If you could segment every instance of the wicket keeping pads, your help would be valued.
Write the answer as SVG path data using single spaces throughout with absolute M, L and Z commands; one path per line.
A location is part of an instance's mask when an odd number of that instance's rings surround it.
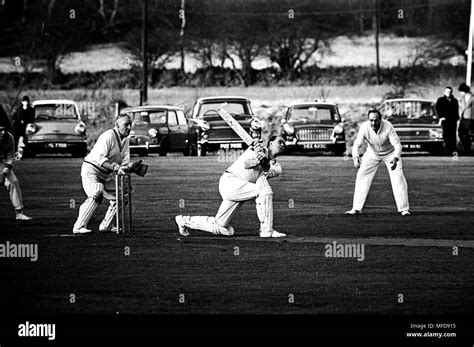
M 144 177 L 146 174 L 148 169 L 148 165 L 142 163 L 142 160 L 137 161 L 133 162 L 130 168 L 130 171 L 138 175 L 139 176 Z

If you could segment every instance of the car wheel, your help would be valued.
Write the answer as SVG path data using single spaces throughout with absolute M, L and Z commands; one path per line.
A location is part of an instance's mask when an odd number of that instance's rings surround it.
M 207 145 L 205 144 L 198 144 L 197 147 L 197 156 L 206 156 L 207 152 Z
M 137 154 L 142 157 L 147 157 L 148 155 L 148 150 L 144 149 L 143 150 L 139 150 L 141 151 Z

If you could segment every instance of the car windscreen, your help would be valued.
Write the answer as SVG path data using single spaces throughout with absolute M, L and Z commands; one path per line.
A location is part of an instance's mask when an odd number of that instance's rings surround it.
M 287 115 L 287 122 L 300 122 L 333 123 L 339 120 L 339 116 L 336 111 L 334 107 L 326 106 L 303 106 L 295 106 L 290 109 Z
M 394 124 L 416 124 L 434 124 L 438 123 L 439 119 L 433 104 L 434 103 L 421 101 L 393 101 L 384 103 L 383 109 L 382 111 L 384 118 Z
M 54 120 L 73 119 L 77 120 L 78 116 L 77 111 L 75 105 L 71 104 L 48 104 L 44 105 L 34 105 L 35 117 L 36 120 Z
M 143 122 L 157 124 L 166 124 L 166 110 L 156 110 L 158 111 L 137 112 L 133 113 L 133 117 L 132 120 L 135 122 Z
M 202 104 L 200 108 L 198 117 L 206 120 L 215 119 L 222 119 L 217 113 L 217 109 L 224 103 L 222 102 L 217 103 L 206 103 Z M 246 103 L 231 102 L 227 102 L 224 108 L 230 113 L 233 114 L 236 119 L 243 118 L 252 118 L 249 114 L 248 109 Z

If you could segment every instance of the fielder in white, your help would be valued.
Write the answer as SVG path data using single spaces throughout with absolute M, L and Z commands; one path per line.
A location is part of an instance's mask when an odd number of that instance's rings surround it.
M 215 217 L 201 216 L 176 216 L 175 220 L 181 235 L 188 236 L 190 230 L 197 230 L 206 231 L 218 235 L 232 236 L 235 232 L 230 223 L 233 216 L 245 201 L 255 199 L 256 203 L 257 214 L 260 221 L 260 228 L 259 233 L 260 237 L 271 238 L 283 237 L 287 235 L 273 229 L 273 192 L 267 179 L 281 175 L 282 169 L 280 164 L 274 159 L 285 150 L 285 141 L 279 136 L 272 136 L 268 142 L 268 153 L 265 157 L 265 151 L 261 145 L 257 144 L 253 149 L 249 148 L 222 174 L 219 184 L 219 190 L 223 200 Z
M 6 124 L 0 123 L 0 165 L 4 165 L 0 177 L 0 184 L 5 186 L 9 193 L 11 202 L 15 210 L 17 220 L 31 220 L 32 218 L 23 214 L 23 200 L 19 182 L 13 171 L 13 166 L 15 155 L 15 143 L 13 135 L 8 132 Z
M 352 209 L 345 214 L 355 215 L 361 213 L 365 203 L 371 184 L 380 164 L 384 162 L 387 167 L 390 177 L 392 188 L 398 211 L 404 216 L 410 215 L 409 208 L 407 183 L 403 173 L 401 158 L 402 147 L 398 136 L 394 128 L 390 122 L 382 119 L 381 113 L 377 110 L 369 110 L 368 115 L 368 120 L 361 125 L 352 149 L 354 165 L 358 170 L 355 187 Z M 361 147 L 367 142 L 367 149 L 361 160 L 360 156 Z
M 111 201 L 105 216 L 99 227 L 99 231 L 103 232 L 112 230 L 111 224 L 116 213 L 115 178 L 117 174 L 122 174 L 129 170 L 130 164 L 129 136 L 131 129 L 132 121 L 128 115 L 123 114 L 118 116 L 115 122 L 115 127 L 106 131 L 100 135 L 96 143 L 89 154 L 85 158 L 81 170 L 82 184 L 87 197 L 84 203 L 79 207 L 79 214 L 73 228 L 73 233 L 88 233 L 92 231 L 87 228 L 88 224 L 96 209 L 101 203 L 104 197 Z

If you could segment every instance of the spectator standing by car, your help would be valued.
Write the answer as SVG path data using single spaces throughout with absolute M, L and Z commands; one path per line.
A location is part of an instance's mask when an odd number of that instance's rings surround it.
M 32 218 L 25 215 L 23 211 L 24 206 L 19 182 L 13 171 L 14 155 L 14 151 L 15 145 L 13 136 L 6 130 L 9 126 L 9 120 L 7 123 L 2 116 L 0 119 L 0 167 L 2 171 L 0 173 L 0 185 L 4 185 L 7 189 L 9 193 L 11 202 L 16 212 L 16 220 L 31 220 Z
M 403 216 L 409 216 L 408 188 L 406 180 L 403 173 L 401 158 L 402 147 L 398 136 L 392 124 L 387 121 L 382 119 L 381 113 L 377 110 L 368 110 L 368 120 L 361 125 L 352 149 L 353 160 L 355 168 L 358 169 L 353 200 L 353 208 L 345 213 L 351 215 L 356 215 L 361 213 L 364 205 L 374 177 L 381 163 L 384 162 L 388 170 L 395 199 L 398 211 Z M 360 152 L 365 142 L 367 145 L 367 149 L 361 160 Z
M 437 100 L 436 105 L 436 109 L 442 123 L 443 129 L 443 135 L 447 152 L 451 155 L 456 155 L 456 138 L 457 122 L 459 119 L 459 104 L 457 99 L 453 95 L 453 91 L 451 86 L 447 86 L 444 91 L 444 95 Z
M 464 155 L 471 155 L 471 141 L 469 132 L 472 128 L 473 124 L 474 100 L 470 91 L 470 87 L 463 83 L 458 88 L 461 96 L 460 119 L 461 117 L 458 131 L 461 142 L 464 149 Z
M 21 158 L 24 145 L 23 141 L 24 141 L 26 134 L 25 135 L 27 123 L 34 123 L 34 110 L 30 102 L 30 98 L 25 95 L 22 99 L 21 103 L 21 107 L 17 110 L 12 118 L 12 135 L 14 136 L 15 144 L 15 151 L 18 152 L 17 157 Z

